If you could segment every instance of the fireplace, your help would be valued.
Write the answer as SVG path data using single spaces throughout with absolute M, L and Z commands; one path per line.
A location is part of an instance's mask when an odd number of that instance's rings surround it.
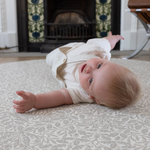
M 52 50 L 57 47 L 61 46 L 70 42 L 86 42 L 88 39 L 96 37 L 96 33 L 95 26 L 96 28 L 95 13 L 95 0 L 46 0 L 44 2 L 44 38 L 45 40 L 41 48 L 41 52 L 48 52 Z
M 95 37 L 103 37 L 107 36 L 107 33 L 111 30 L 113 34 L 120 34 L 120 12 L 121 0 L 17 0 L 17 10 L 18 30 L 18 34 L 19 52 L 49 52 L 54 49 L 70 42 L 85 42 L 89 39 Z M 119 50 L 119 44 L 118 42 L 114 50 Z

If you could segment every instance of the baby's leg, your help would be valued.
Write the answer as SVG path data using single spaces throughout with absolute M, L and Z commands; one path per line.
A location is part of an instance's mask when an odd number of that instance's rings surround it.
M 109 41 L 111 46 L 111 51 L 113 49 L 118 41 L 122 39 L 123 40 L 125 39 L 120 35 L 112 35 L 111 31 L 110 30 L 108 37 L 103 37 Z

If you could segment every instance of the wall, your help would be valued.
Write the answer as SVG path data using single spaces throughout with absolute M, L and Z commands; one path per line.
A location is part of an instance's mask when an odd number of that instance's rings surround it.
M 16 0 L 0 0 L 0 47 L 5 47 L 5 46 L 9 47 L 18 45 L 17 34 L 17 25 L 16 8 Z M 8 51 L 6 52 L 12 51 L 10 52 L 14 52 L 18 51 L 18 48 L 12 48 L 14 49 L 7 50 L 3 50 L 3 52 Z
M 129 12 L 124 11 L 128 9 L 127 4 L 128 4 L 128 0 L 122 0 L 121 3 L 122 1 L 121 8 L 121 35 L 125 38 L 124 42 L 122 39 L 120 46 L 120 50 L 134 50 L 141 45 L 141 43 L 145 40 L 147 36 L 146 37 L 146 32 L 141 23 L 137 19 L 134 15 Z M 144 48 L 144 50 L 149 50 L 150 48 L 150 41 Z

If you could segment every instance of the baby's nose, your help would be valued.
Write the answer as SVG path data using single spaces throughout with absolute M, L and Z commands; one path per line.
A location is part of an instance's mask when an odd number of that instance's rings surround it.
M 85 70 L 87 74 L 91 72 L 92 67 L 90 66 L 86 66 L 86 70 Z

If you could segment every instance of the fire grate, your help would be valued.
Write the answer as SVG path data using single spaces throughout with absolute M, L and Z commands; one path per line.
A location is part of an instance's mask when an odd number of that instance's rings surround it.
M 51 43 L 51 42 L 53 43 L 54 42 L 49 40 L 57 40 L 58 42 L 60 39 L 62 43 L 62 40 L 69 40 L 76 39 L 83 40 L 91 38 L 94 38 L 95 36 L 95 23 L 77 23 L 79 24 L 67 23 L 68 24 L 64 23 L 46 23 L 45 25 L 45 29 L 46 33 L 45 34 L 45 38 L 46 42 Z

